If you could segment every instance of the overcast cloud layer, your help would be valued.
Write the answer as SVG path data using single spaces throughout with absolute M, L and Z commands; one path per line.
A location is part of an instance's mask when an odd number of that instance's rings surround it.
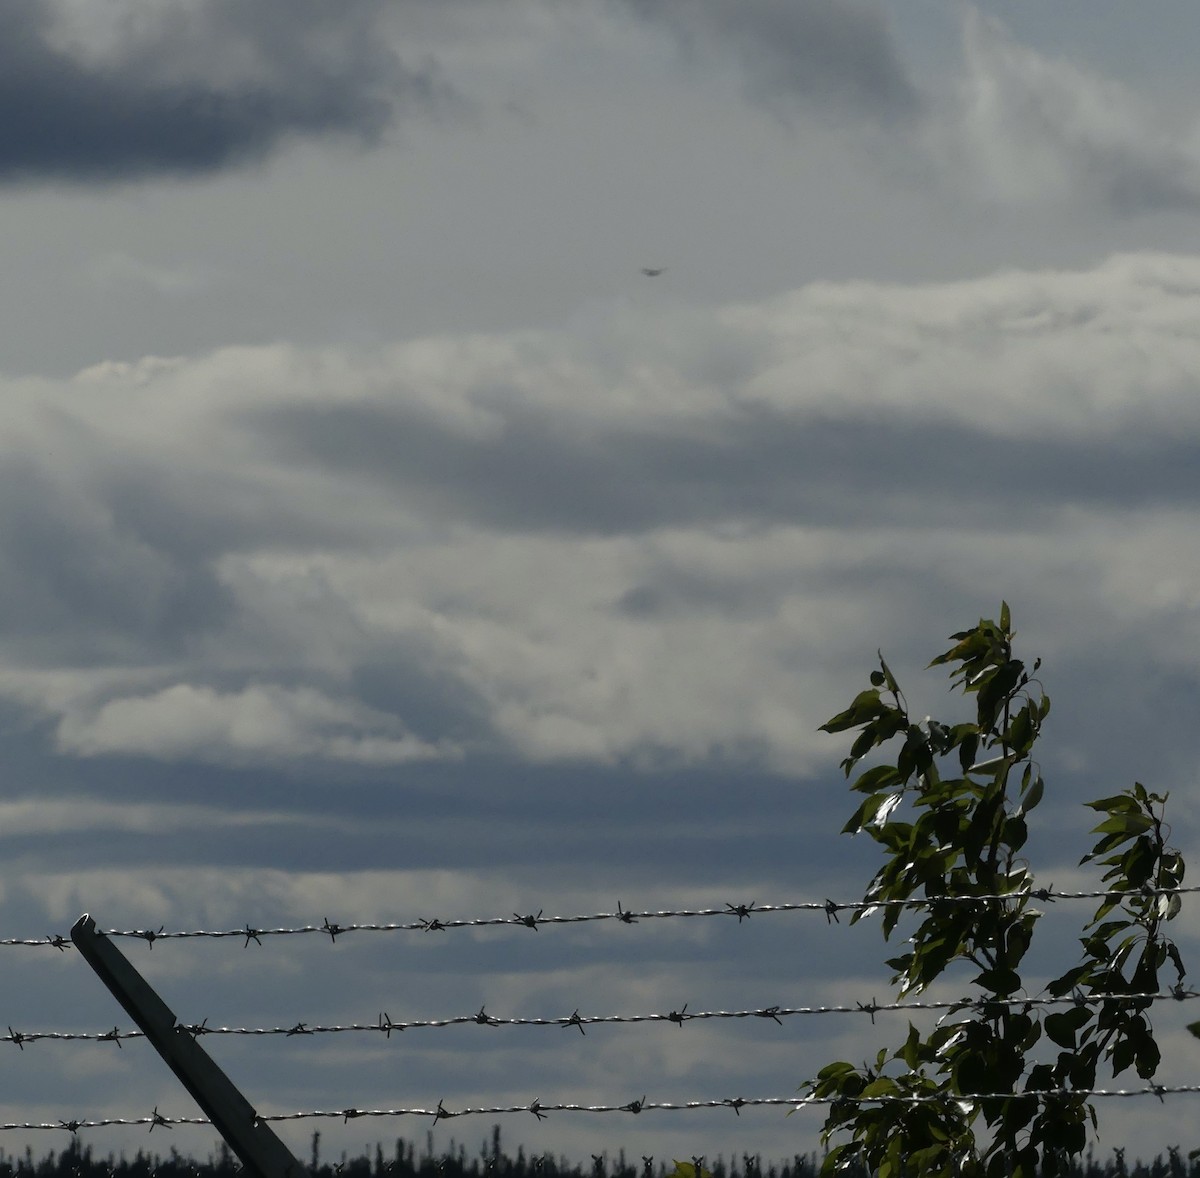
M 951 633 L 1007 601 L 1054 702 L 1042 763 L 1051 787 L 1030 850 L 1041 883 L 1086 888 L 1087 800 L 1140 780 L 1170 792 L 1173 838 L 1196 855 L 1194 722 L 1199 701 L 1200 256 L 1195 251 L 1200 148 L 1190 83 L 1127 5 L 1063 3 L 1042 27 L 1007 5 L 725 2 L 224 4 L 57 3 L 3 8 L 1 173 L 0 706 L 6 774 L 0 796 L 0 937 L 44 938 L 90 910 L 105 928 L 225 929 L 567 914 L 855 899 L 875 866 L 870 847 L 835 837 L 852 806 L 837 768 L 845 743 L 817 731 L 862 685 L 881 646 L 921 715 L 956 707 L 927 663 Z M 889 993 L 877 931 L 817 912 L 543 926 L 122 944 L 186 1023 L 265 1028 L 497 1015 L 534 1018 L 852 1004 Z M 831 1058 L 861 1058 L 902 1031 L 882 1014 L 569 1027 L 457 1026 L 372 1034 L 206 1039 L 260 1110 L 784 1097 Z M 14 1051 L 0 1095 L 2 1123 L 195 1111 L 143 1044 L 41 1042 Z M 815 1147 L 818 1117 L 746 1111 L 504 1120 L 506 1142 L 528 1153 L 786 1156 Z M 109 1031 L 118 1010 L 77 956 L 50 946 L 2 948 L 8 1025 L 20 1031 Z M 1100 1150 L 1188 1148 L 1189 1097 L 1104 1105 Z M 302 1158 L 317 1127 L 330 1155 L 431 1127 L 425 1120 L 290 1123 L 283 1136 Z M 1161 1011 L 1166 1083 L 1197 1082 L 1187 1002 Z M 1036 970 L 1065 969 L 1084 909 L 1052 905 Z M 490 1120 L 439 1122 L 434 1147 L 484 1138 Z M 97 1152 L 146 1147 L 141 1129 L 88 1135 Z M 0 1148 L 61 1146 L 59 1138 L 6 1130 Z M 1177 43 L 1187 42 L 1195 10 L 1163 6 Z M 212 1133 L 177 1129 L 169 1145 L 208 1152 Z M 1196 920 L 1184 912 L 1184 959 L 1195 958 Z
M 922 288 L 815 285 L 758 305 L 610 320 L 586 334 L 445 337 L 361 352 L 277 345 L 180 360 L 94 366 L 69 382 L 15 381 L 2 390 L 8 413 L 0 593 L 5 670 L 0 690 L 52 724 L 57 749 L 78 756 L 124 753 L 231 763 L 324 759 L 382 764 L 489 754 L 608 763 L 648 757 L 696 763 L 724 751 L 783 772 L 811 771 L 829 751 L 796 716 L 795 694 L 836 656 L 853 657 L 854 631 L 887 602 L 888 584 L 847 583 L 860 569 L 898 567 L 941 603 L 957 549 L 965 561 L 987 561 L 1017 534 L 1045 546 L 1002 587 L 1039 597 L 1070 538 L 1193 510 L 1200 411 L 1192 377 L 1200 358 L 1200 262 L 1149 255 L 1116 257 L 1089 273 L 1017 273 Z M 1072 554 L 1117 574 L 1123 555 L 1085 550 Z M 837 625 L 819 606 L 836 601 Z

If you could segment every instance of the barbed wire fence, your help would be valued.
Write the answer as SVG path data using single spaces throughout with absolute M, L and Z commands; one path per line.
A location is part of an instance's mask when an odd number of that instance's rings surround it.
M 209 1026 L 207 1020 L 178 1026 L 193 1036 L 295 1037 L 352 1034 L 383 1036 L 466 1026 L 575 1029 L 583 1036 L 593 1026 L 733 1020 L 755 1020 L 782 1025 L 785 1018 L 864 1014 L 874 1023 L 878 1014 L 924 1011 L 951 1015 L 957 1012 L 1135 1003 L 1184 1003 L 1200 998 L 1200 992 L 1179 984 L 1166 992 L 1039 995 L 999 998 L 969 995 L 953 999 L 878 1001 L 874 998 L 832 1004 L 792 1006 L 782 1004 L 734 1010 L 688 1010 L 688 1003 L 660 1012 L 553 1014 L 533 1017 L 499 1016 L 482 1007 L 475 1013 L 395 1021 L 385 1010 L 370 1021 L 343 1023 L 301 1022 L 278 1026 Z M 778 903 L 725 903 L 723 907 L 660 909 L 626 908 L 619 902 L 615 910 L 573 915 L 519 914 L 455 919 L 423 918 L 402 922 L 336 922 L 265 928 L 248 924 L 232 929 L 106 929 L 104 936 L 144 941 L 151 950 L 157 943 L 199 939 L 241 941 L 241 947 L 262 946 L 264 937 L 326 936 L 331 944 L 350 934 L 416 933 L 437 934 L 458 930 L 509 927 L 531 930 L 600 922 L 634 924 L 646 921 L 735 918 L 738 926 L 756 916 L 794 913 L 823 915 L 831 926 L 845 913 L 861 919 L 889 906 L 916 910 L 1011 901 L 1018 896 L 1043 902 L 1128 899 L 1131 893 L 1100 890 L 1065 891 L 1042 887 L 1028 892 L 978 896 L 915 897 L 900 901 L 836 901 L 828 899 Z M 681 1101 L 656 1101 L 642 1097 L 596 1104 L 537 1098 L 529 1102 L 453 1107 L 440 1098 L 434 1106 L 367 1108 L 355 1106 L 259 1114 L 261 1122 L 395 1118 L 428 1118 L 434 1123 L 459 1117 L 523 1115 L 542 1120 L 555 1113 L 633 1115 L 695 1111 L 770 1108 L 797 1110 L 846 1100 L 805 1096 L 707 1097 Z M 1198 1094 L 1200 1084 L 1147 1084 L 1142 1087 L 987 1093 L 958 1096 L 880 1095 L 861 1099 L 874 1103 L 979 1103 L 998 1098 L 1043 1101 L 1069 1096 L 1113 1100 Z M 148 1128 L 210 1125 L 206 1117 L 168 1116 L 155 1108 L 147 1115 L 0 1122 L 0 1131 L 65 1131 L 73 1135 L 83 1130 L 119 1126 Z M 121 1044 L 146 1037 L 142 1030 L 114 1028 L 97 1032 L 17 1029 L 8 1024 L 0 1040 L 20 1050 L 42 1042 Z M 70 936 L 50 934 L 34 938 L 0 938 L 0 948 L 74 950 Z M 1137 896 L 1171 898 L 1200 891 L 1200 886 L 1165 889 L 1143 888 Z
M 1057 890 L 1053 888 L 1037 888 L 1025 893 L 925 897 L 891 900 L 836 901 L 829 899 L 781 903 L 727 903 L 722 907 L 687 909 L 626 909 L 619 901 L 615 911 L 570 915 L 545 915 L 541 909 L 535 914 L 450 919 L 426 918 L 394 923 L 362 922 L 338 923 L 324 918 L 321 924 L 268 928 L 246 924 L 240 928 L 218 930 L 112 929 L 101 930 L 108 937 L 140 939 L 150 943 L 187 939 L 242 939 L 244 948 L 266 937 L 324 934 L 334 942 L 338 936 L 352 933 L 431 932 L 518 925 L 535 931 L 542 927 L 598 922 L 637 923 L 647 920 L 736 917 L 739 923 L 755 915 L 804 912 L 824 914 L 829 922 L 837 921 L 841 913 L 868 915 L 887 908 L 928 909 L 1011 901 L 1021 895 L 1044 902 L 1129 898 L 1130 893 L 1105 890 Z M 53 947 L 64 951 L 73 947 L 67 934 L 50 934 L 35 938 L 0 938 L 0 947 Z M 1167 889 L 1143 888 L 1136 895 L 1171 897 L 1200 892 L 1200 885 Z

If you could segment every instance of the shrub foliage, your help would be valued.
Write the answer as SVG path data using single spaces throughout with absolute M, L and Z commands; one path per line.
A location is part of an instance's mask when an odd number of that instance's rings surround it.
M 922 913 L 901 952 L 887 960 L 902 995 L 917 995 L 950 971 L 968 970 L 972 993 L 928 1034 L 911 1025 L 902 1041 L 860 1066 L 844 1061 L 829 1063 L 804 1087 L 814 1096 L 832 1099 L 821 1137 L 829 1148 L 822 1173 L 862 1169 L 881 1178 L 922 1175 L 952 1178 L 1018 1178 L 1065 1173 L 1086 1148 L 1097 1117 L 1089 1096 L 1102 1069 L 1116 1076 L 1131 1069 L 1145 1081 L 1154 1077 L 1161 1058 L 1148 1012 L 1164 971 L 1179 986 L 1185 971 L 1178 949 L 1163 930 L 1178 913 L 1185 865 L 1162 818 L 1167 798 L 1140 785 L 1086 804 L 1099 815 L 1095 845 L 1080 860 L 1099 866 L 1106 895 L 1082 930 L 1080 958 L 1038 991 L 1053 996 L 1075 996 L 1077 1002 L 1043 1009 L 1021 1000 L 1029 994 L 1022 971 L 1040 918 L 1034 874 L 1023 854 L 1031 815 L 1046 790 L 1035 752 L 1051 703 L 1032 667 L 1015 656 L 1009 607 L 1002 603 L 999 621 L 982 619 L 928 665 L 949 668 L 953 688 L 973 704 L 974 718 L 954 723 L 912 717 L 900 685 L 881 655 L 867 688 L 822 727 L 829 733 L 856 733 L 842 768 L 849 779 L 870 758 L 850 788 L 862 797 L 843 832 L 866 835 L 879 845 L 883 861 L 867 888 L 889 940 L 906 911 Z

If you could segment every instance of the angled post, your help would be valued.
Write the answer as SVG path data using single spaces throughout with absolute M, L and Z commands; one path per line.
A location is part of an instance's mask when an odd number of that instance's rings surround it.
M 146 980 L 102 932 L 87 913 L 73 925 L 70 936 L 80 953 L 162 1057 L 249 1172 L 259 1178 L 305 1178 L 307 1171 L 268 1125 L 262 1122 L 249 1102 L 177 1018 Z

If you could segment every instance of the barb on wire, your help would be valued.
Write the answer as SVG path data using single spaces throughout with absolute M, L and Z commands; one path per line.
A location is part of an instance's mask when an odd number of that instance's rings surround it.
M 1081 990 L 1062 996 L 1009 997 L 971 996 L 948 1000 L 860 1001 L 831 1005 L 785 1006 L 778 1004 L 748 1009 L 688 1011 L 687 1004 L 670 1012 L 583 1015 L 577 1007 L 570 1015 L 511 1017 L 497 1016 L 486 1012 L 486 1004 L 473 1014 L 430 1019 L 395 1020 L 386 1012 L 379 1013 L 374 1022 L 339 1024 L 310 1024 L 304 1021 L 274 1027 L 209 1026 L 207 1021 L 179 1025 L 194 1037 L 206 1035 L 309 1037 L 325 1034 L 381 1033 L 390 1040 L 392 1032 L 471 1025 L 495 1027 L 574 1027 L 586 1036 L 586 1027 L 597 1025 L 630 1025 L 668 1022 L 676 1025 L 699 1020 L 763 1019 L 782 1025 L 783 1018 L 826 1015 L 867 1014 L 873 1023 L 878 1012 L 986 1010 L 1003 1008 L 1026 1009 L 1067 1005 L 1098 1005 L 1110 1003 L 1177 1002 L 1200 998 L 1200 992 L 1177 985 L 1164 992 L 1084 994 Z M 146 1038 L 141 1030 L 122 1031 L 117 1028 L 99 1033 L 48 1031 L 21 1032 L 8 1025 L 8 1035 L 0 1035 L 0 1043 L 10 1042 L 23 1051 L 26 1044 L 41 1041 L 80 1041 L 109 1042 Z
M 976 905 L 1029 897 L 1043 901 L 1120 899 L 1134 893 L 1106 890 L 1062 891 L 1051 888 L 1037 888 L 1029 891 L 997 894 L 838 901 L 829 899 L 771 904 L 725 902 L 723 907 L 684 909 L 626 909 L 619 901 L 615 911 L 570 915 L 546 916 L 540 908 L 536 915 L 515 913 L 509 916 L 442 920 L 426 918 L 405 922 L 356 922 L 343 924 L 324 918 L 323 923 L 289 927 L 261 928 L 248 925 L 234 929 L 153 930 L 149 929 L 103 929 L 106 936 L 141 939 L 151 946 L 162 940 L 240 938 L 246 948 L 252 941 L 261 946 L 263 937 L 324 934 L 334 943 L 339 935 L 361 932 L 445 931 L 455 929 L 506 926 L 518 926 L 537 930 L 546 925 L 612 921 L 626 924 L 678 918 L 737 917 L 739 924 L 753 914 L 808 912 L 823 913 L 830 924 L 838 922 L 838 913 L 847 911 L 866 915 L 886 908 L 927 909 L 936 906 Z M 0 938 L 0 947 L 22 946 L 65 949 L 72 946 L 68 938 L 58 934 L 36 938 Z M 1180 896 L 1200 891 L 1200 885 L 1171 888 L 1142 888 L 1135 894 L 1139 896 Z
M 540 1121 L 552 1113 L 623 1114 L 639 1115 L 649 1112 L 675 1112 L 732 1109 L 738 1117 L 745 1108 L 785 1108 L 796 1110 L 855 1099 L 859 1103 L 897 1104 L 978 1103 L 999 1100 L 1043 1101 L 1071 1096 L 1092 1099 L 1129 1099 L 1152 1096 L 1164 1102 L 1166 1096 L 1200 1094 L 1200 1084 L 1180 1085 L 1152 1084 L 1134 1089 L 1057 1089 L 963 1094 L 885 1094 L 854 1098 L 838 1095 L 822 1097 L 729 1097 L 680 1101 L 651 1101 L 644 1097 L 618 1104 L 549 1103 L 536 1099 L 529 1103 L 456 1108 L 447 1108 L 441 1098 L 435 1107 L 402 1107 L 373 1109 L 350 1106 L 329 1110 L 322 1109 L 258 1115 L 259 1122 L 281 1122 L 314 1119 L 392 1118 L 405 1116 L 432 1117 L 435 1121 L 465 1116 L 496 1116 L 510 1114 L 531 1114 Z M 73 1134 L 83 1129 L 123 1126 L 169 1127 L 179 1125 L 206 1125 L 212 1123 L 204 1117 L 173 1117 L 160 1113 L 156 1106 L 152 1114 L 139 1117 L 117 1117 L 0 1124 L 0 1130 L 67 1130 Z

